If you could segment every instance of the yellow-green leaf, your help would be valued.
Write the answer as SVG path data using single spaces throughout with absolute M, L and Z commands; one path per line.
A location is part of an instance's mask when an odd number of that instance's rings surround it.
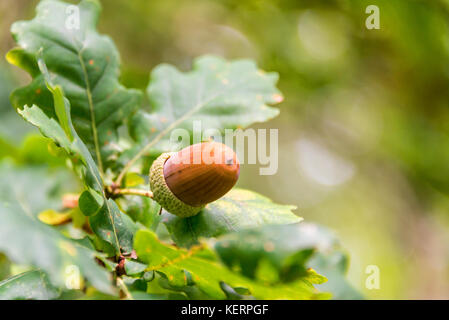
M 190 250 L 179 248 L 165 244 L 159 241 L 153 232 L 146 230 L 139 230 L 136 235 L 134 247 L 140 260 L 148 265 L 147 270 L 152 270 L 164 274 L 170 286 L 182 291 L 186 287 L 194 285 L 205 294 L 210 297 L 216 299 L 225 299 L 226 295 L 220 284 L 225 283 L 234 288 L 238 287 L 246 288 L 251 295 L 259 299 L 315 299 L 324 297 L 312 286 L 316 279 L 315 275 L 309 278 L 307 276 L 291 283 L 274 285 L 252 280 L 230 270 L 219 262 L 214 253 L 204 245 L 193 246 Z
M 71 218 L 71 212 L 61 213 L 51 209 L 47 210 L 45 210 L 38 214 L 38 219 L 44 223 L 50 225 L 58 225 L 66 222 L 70 220 Z

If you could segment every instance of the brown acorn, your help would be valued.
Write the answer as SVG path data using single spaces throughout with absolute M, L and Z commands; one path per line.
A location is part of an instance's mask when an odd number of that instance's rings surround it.
M 214 201 L 220 198 L 228 192 L 236 183 L 239 175 L 239 163 L 236 154 L 232 149 L 221 143 L 213 142 L 204 142 L 187 147 L 176 153 L 164 153 L 155 160 L 150 170 L 150 186 L 156 201 L 166 210 L 180 217 L 186 217 L 196 215 L 206 204 Z

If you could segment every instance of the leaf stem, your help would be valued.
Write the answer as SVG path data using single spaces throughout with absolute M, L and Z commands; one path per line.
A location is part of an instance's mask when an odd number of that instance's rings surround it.
M 123 189 L 119 188 L 112 188 L 111 193 L 115 195 L 136 195 L 151 198 L 153 198 L 153 193 L 150 191 L 140 189 L 124 188 Z
M 124 177 L 128 171 L 134 164 L 134 163 L 142 157 L 146 152 L 158 142 L 169 132 L 173 129 L 183 121 L 186 119 L 182 117 L 172 123 L 158 134 L 155 138 L 141 149 L 125 166 L 122 170 L 117 179 L 115 183 L 115 184 L 120 186 L 122 181 Z
M 130 293 L 124 282 L 121 277 L 117 277 L 117 283 L 120 288 L 123 292 L 125 296 L 126 299 L 130 300 L 134 300 L 133 296 Z

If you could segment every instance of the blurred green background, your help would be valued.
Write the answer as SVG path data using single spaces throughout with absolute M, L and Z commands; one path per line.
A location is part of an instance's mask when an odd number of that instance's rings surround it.
M 280 129 L 279 170 L 275 176 L 259 176 L 257 165 L 243 165 L 239 184 L 271 197 L 277 202 L 298 205 L 297 213 L 309 221 L 318 222 L 335 230 L 351 257 L 349 281 L 368 298 L 383 299 L 449 298 L 449 0 L 387 0 L 383 1 L 343 0 L 279 0 L 159 1 L 137 0 L 104 0 L 99 29 L 114 38 L 122 57 L 122 81 L 129 87 L 145 88 L 150 70 L 161 62 L 171 63 L 183 70 L 188 70 L 194 57 L 208 52 L 230 58 L 254 58 L 263 70 L 280 72 L 279 86 L 285 97 L 279 117 L 259 127 Z M 31 142 L 33 132 L 9 105 L 8 96 L 12 88 L 29 81 L 24 72 L 10 66 L 3 59 L 0 63 L 0 157 L 19 152 L 19 146 Z M 32 18 L 37 0 L 1 0 L 0 5 L 0 53 L 3 57 L 14 44 L 8 28 L 13 21 Z M 380 30 L 367 30 L 365 8 L 372 3 L 380 8 Z M 368 265 L 377 265 L 380 271 L 380 290 L 368 290 L 364 284 L 368 276 L 365 272 Z M 29 162 L 49 161 L 28 149 L 23 156 Z

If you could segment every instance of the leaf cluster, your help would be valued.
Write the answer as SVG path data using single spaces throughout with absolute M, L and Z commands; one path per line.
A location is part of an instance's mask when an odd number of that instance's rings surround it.
M 328 279 L 310 267 L 311 260 L 320 258 L 325 266 L 329 255 L 338 254 L 345 256 L 334 237 L 316 226 L 299 222 L 303 220 L 291 211 L 296 207 L 277 204 L 265 197 L 249 190 L 235 189 L 221 199 L 206 206 L 197 216 L 181 219 L 166 212 L 151 198 L 113 193 L 116 188 L 133 187 L 148 190 L 147 168 L 152 159 L 169 148 L 169 133 L 177 127 L 193 131 L 192 122 L 198 120 L 209 128 L 225 129 L 244 128 L 254 123 L 267 121 L 278 114 L 278 109 L 272 107 L 282 96 L 276 87 L 277 73 L 264 73 L 250 60 L 227 61 L 216 56 L 203 56 L 194 61 L 191 71 L 181 72 L 171 65 L 161 64 L 152 71 L 146 93 L 150 106 L 142 106 L 143 91 L 124 87 L 119 80 L 120 58 L 113 41 L 95 30 L 101 7 L 96 0 L 83 0 L 77 6 L 80 16 L 80 28 L 69 28 L 66 24 L 68 4 L 61 1 L 42 0 L 37 7 L 36 17 L 29 21 L 16 22 L 11 29 L 18 46 L 8 53 L 6 60 L 30 73 L 31 83 L 12 92 L 11 101 L 19 116 L 39 129 L 42 136 L 31 153 L 49 154 L 40 163 L 48 163 L 47 159 L 56 159 L 53 169 L 25 161 L 2 160 L 0 174 L 3 178 L 0 187 L 0 249 L 11 263 L 28 267 L 25 272 L 12 275 L 0 283 L 0 299 L 63 299 L 68 298 L 91 299 L 185 299 L 308 299 L 329 298 L 331 294 L 320 292 L 316 287 Z M 63 191 L 69 178 L 79 181 L 70 191 L 76 195 Z M 336 278 L 343 279 L 344 267 L 338 270 Z M 60 180 L 64 186 L 53 186 Z M 42 152 L 42 144 L 49 149 Z

